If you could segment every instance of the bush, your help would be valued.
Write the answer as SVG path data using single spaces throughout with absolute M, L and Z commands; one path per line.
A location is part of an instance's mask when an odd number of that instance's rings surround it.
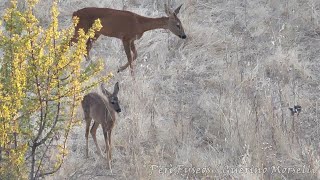
M 111 73 L 99 82 L 90 82 L 90 78 L 102 70 L 102 63 L 93 63 L 86 68 L 81 69 L 81 62 L 86 52 L 86 42 L 89 37 L 93 37 L 95 32 L 101 28 L 100 20 L 96 21 L 92 28 L 87 34 L 80 30 L 78 43 L 72 47 L 68 46 L 74 31 L 74 27 L 60 30 L 58 24 L 58 14 L 56 2 L 53 4 L 51 12 L 52 16 L 50 24 L 45 28 L 40 26 L 37 19 L 33 13 L 33 9 L 38 0 L 27 0 L 25 10 L 18 10 L 16 0 L 11 0 L 11 7 L 7 9 L 3 17 L 5 29 L 0 34 L 0 49 L 4 52 L 0 60 L 0 179 L 35 179 L 56 172 L 60 167 L 66 154 L 66 143 L 70 130 L 77 122 L 75 117 L 76 109 L 80 102 L 82 93 L 99 83 L 107 81 L 111 77 Z

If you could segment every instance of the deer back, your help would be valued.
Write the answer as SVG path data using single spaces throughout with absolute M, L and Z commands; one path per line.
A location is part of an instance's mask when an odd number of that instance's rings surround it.
M 102 28 L 98 33 L 106 36 L 119 38 L 122 39 L 127 36 L 132 37 L 136 36 L 137 32 L 141 33 L 141 29 L 139 26 L 137 21 L 137 17 L 138 15 L 132 12 L 113 9 L 107 8 L 96 8 L 92 7 L 88 8 L 84 8 L 77 11 L 73 13 L 73 16 L 77 16 L 80 20 L 78 25 L 81 27 L 77 27 L 87 29 L 81 26 L 88 26 L 87 25 L 87 23 L 89 27 L 93 24 L 94 20 L 99 18 L 103 27 Z

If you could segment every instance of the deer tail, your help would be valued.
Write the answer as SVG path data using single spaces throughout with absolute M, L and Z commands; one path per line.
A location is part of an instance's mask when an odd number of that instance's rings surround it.
M 78 14 L 76 10 L 74 13 L 73 11 L 72 17 L 79 16 L 76 14 Z

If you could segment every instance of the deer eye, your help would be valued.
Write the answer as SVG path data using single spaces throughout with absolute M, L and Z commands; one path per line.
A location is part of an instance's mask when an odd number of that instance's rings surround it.
M 180 29 L 180 25 L 179 24 L 175 25 Z

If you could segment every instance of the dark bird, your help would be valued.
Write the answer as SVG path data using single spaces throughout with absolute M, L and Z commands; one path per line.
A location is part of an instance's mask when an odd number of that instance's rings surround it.
M 298 114 L 301 112 L 302 108 L 300 105 L 296 105 L 292 108 L 289 108 L 289 109 L 291 112 L 292 117 L 294 114 L 300 115 Z

